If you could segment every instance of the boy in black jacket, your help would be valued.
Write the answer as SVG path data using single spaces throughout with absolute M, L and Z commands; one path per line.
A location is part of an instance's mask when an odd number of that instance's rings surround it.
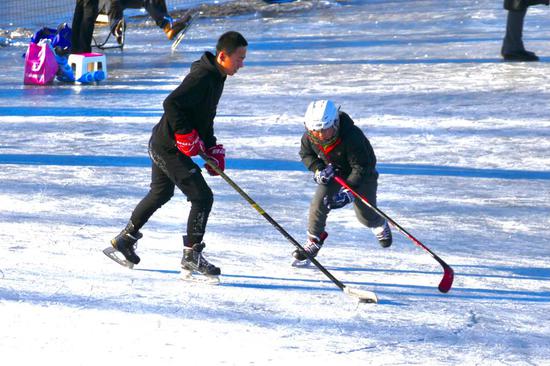
M 191 158 L 202 151 L 217 163 L 218 167 L 223 171 L 225 167 L 225 150 L 215 137 L 213 124 L 217 106 L 222 93 L 226 77 L 233 75 L 243 66 L 248 44 L 244 37 L 238 32 L 230 31 L 220 36 L 216 48 L 216 55 L 206 51 L 200 60 L 194 62 L 189 73 L 182 82 L 163 102 L 164 113 L 159 123 L 154 127 L 149 144 L 149 154 L 152 161 L 152 177 L 149 192 L 135 208 L 125 229 L 111 241 L 113 248 L 122 253 L 126 259 L 125 265 L 131 267 L 141 259 L 136 255 L 134 245 L 142 236 L 139 230 L 157 210 L 172 197 L 176 186 L 186 195 L 191 207 L 187 223 L 187 231 L 184 237 L 184 251 L 181 268 L 188 271 L 197 271 L 208 276 L 218 276 L 221 272 L 219 268 L 209 263 L 201 254 L 206 244 L 202 242 L 209 214 L 213 203 L 213 195 L 203 176 L 199 167 Z M 204 165 L 210 175 L 216 175 L 215 171 Z
M 321 100 L 310 103 L 305 115 L 305 123 L 306 131 L 303 135 L 301 141 L 300 157 L 306 168 L 315 173 L 314 179 L 318 186 L 310 206 L 307 240 L 303 247 L 312 257 L 316 256 L 328 235 L 325 230 L 327 216 L 331 209 L 337 209 L 354 202 L 354 209 L 359 222 L 372 229 L 382 247 L 389 247 L 392 242 L 392 235 L 387 221 L 359 200 L 355 201 L 353 194 L 333 180 L 335 174 L 345 179 L 350 186 L 358 193 L 364 196 L 371 204 L 376 205 L 377 181 L 376 159 L 372 146 L 361 130 L 354 124 L 353 120 L 330 100 Z M 303 261 L 307 259 L 303 252 L 296 250 L 293 254 L 297 261 Z

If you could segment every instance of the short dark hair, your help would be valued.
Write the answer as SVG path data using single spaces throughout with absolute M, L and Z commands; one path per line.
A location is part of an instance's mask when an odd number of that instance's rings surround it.
M 248 46 L 248 42 L 239 32 L 233 31 L 228 31 L 221 36 L 218 40 L 216 47 L 216 52 L 218 53 L 224 50 L 227 54 L 231 55 L 236 49 L 240 47 L 244 47 Z

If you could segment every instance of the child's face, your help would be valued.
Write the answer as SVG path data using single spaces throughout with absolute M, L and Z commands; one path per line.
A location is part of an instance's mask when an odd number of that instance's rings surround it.
M 323 141 L 331 139 L 335 134 L 336 130 L 333 126 L 329 128 L 316 131 L 310 131 L 311 135 L 317 139 L 321 141 Z

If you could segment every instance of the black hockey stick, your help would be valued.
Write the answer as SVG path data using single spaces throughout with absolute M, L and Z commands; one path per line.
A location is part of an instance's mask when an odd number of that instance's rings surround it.
M 382 211 L 368 202 L 368 200 L 353 190 L 341 177 L 335 176 L 335 180 L 341 185 L 362 201 L 366 205 L 388 221 L 403 234 L 409 238 L 413 243 L 426 251 L 443 267 L 444 272 L 443 277 L 438 287 L 439 291 L 446 294 L 451 288 L 454 278 L 454 271 L 449 265 L 413 236 L 409 233 L 391 218 Z
M 218 174 L 233 188 L 253 207 L 288 240 L 300 251 L 304 253 L 307 258 L 337 286 L 346 294 L 359 299 L 361 302 L 374 303 L 378 302 L 377 296 L 374 292 L 370 291 L 355 289 L 348 287 L 336 278 L 323 266 L 313 257 L 308 254 L 304 249 L 291 235 L 268 214 L 245 192 L 220 169 L 215 162 L 208 158 L 204 152 L 200 152 L 199 156 Z

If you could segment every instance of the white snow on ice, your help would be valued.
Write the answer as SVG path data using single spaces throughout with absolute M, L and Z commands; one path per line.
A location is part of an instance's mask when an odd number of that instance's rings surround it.
M 550 365 L 550 266 L 549 262 L 550 226 L 550 25 L 547 7 L 530 7 L 523 36 L 527 47 L 541 56 L 540 63 L 502 63 L 499 54 L 506 16 L 500 1 L 363 1 L 327 2 L 310 10 L 199 19 L 175 54 L 158 28 L 128 27 L 125 52 L 107 50 L 109 79 L 98 86 L 56 85 L 44 87 L 22 86 L 24 43 L 0 49 L 0 352 L 3 365 L 29 365 L 43 362 L 61 365 L 131 364 L 136 365 L 282 365 L 291 363 L 309 365 Z M 216 119 L 216 134 L 228 151 L 228 175 L 297 240 L 304 241 L 309 201 L 315 187 L 310 174 L 300 167 L 298 153 L 303 114 L 310 100 L 329 97 L 340 103 L 369 137 L 380 165 L 379 207 L 452 266 L 457 274 L 452 290 L 444 295 L 437 290 L 442 268 L 428 254 L 394 230 L 394 246 L 382 250 L 371 233 L 357 222 L 350 207 L 331 213 L 328 225 L 329 239 L 317 258 L 337 279 L 354 288 L 377 291 L 380 304 L 360 304 L 342 292 L 318 270 L 291 268 L 292 245 L 219 177 L 206 177 L 216 196 L 205 239 L 207 257 L 222 268 L 221 286 L 193 285 L 180 280 L 181 236 L 190 205 L 180 192 L 145 225 L 138 249 L 142 262 L 132 271 L 116 265 L 100 252 L 128 221 L 131 211 L 148 190 L 147 141 L 162 112 L 162 102 L 204 50 L 212 50 L 219 35 L 229 29 L 241 31 L 251 43 L 245 67 L 227 81 Z M 262 169 L 274 161 L 283 163 L 285 170 Z

